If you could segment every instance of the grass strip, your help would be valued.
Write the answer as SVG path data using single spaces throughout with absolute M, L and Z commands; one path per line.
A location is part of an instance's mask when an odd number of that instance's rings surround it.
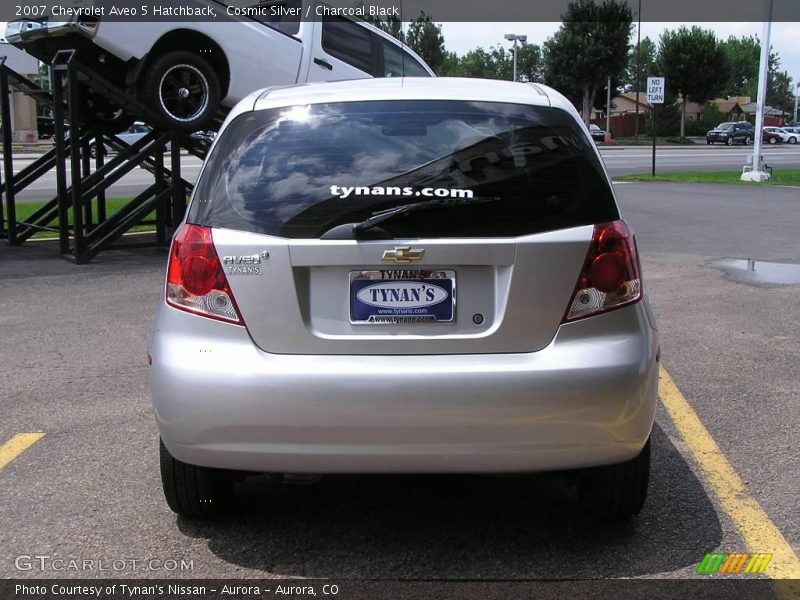
M 680 172 L 658 173 L 654 177 L 647 173 L 633 174 L 613 177 L 613 181 L 632 182 L 671 182 L 725 184 L 752 185 L 769 185 L 800 186 L 800 169 L 774 169 L 771 180 L 764 183 L 744 182 L 740 180 L 741 171 Z
M 31 215 L 42 207 L 47 202 L 43 201 L 33 201 L 29 202 L 18 202 L 16 205 L 16 220 L 19 222 L 26 222 Z M 106 216 L 109 217 L 131 202 L 132 197 L 106 198 Z M 57 238 L 57 232 L 41 231 L 36 233 L 32 236 L 34 239 Z M 137 225 L 128 230 L 132 232 L 146 232 L 155 231 L 155 225 Z M 92 202 L 92 222 L 97 225 L 98 219 L 97 200 Z M 155 221 L 155 211 L 151 211 L 144 220 L 151 221 Z M 57 228 L 58 224 L 57 217 L 45 226 Z M 68 219 L 70 226 L 73 223 L 71 207 L 68 213 Z

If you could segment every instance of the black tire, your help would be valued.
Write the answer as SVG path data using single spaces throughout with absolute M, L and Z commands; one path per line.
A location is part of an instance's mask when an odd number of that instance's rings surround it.
M 97 134 L 114 135 L 126 131 L 135 121 L 134 117 L 125 113 L 122 109 L 102 98 L 96 96 L 90 92 L 86 92 L 81 106 L 81 118 L 86 127 Z
M 773 137 L 770 137 L 768 141 L 769 144 L 773 145 L 777 143 L 777 139 Z
M 214 69 L 205 59 L 194 53 L 186 51 L 172 51 L 155 58 L 147 69 L 142 79 L 140 94 L 143 100 L 160 114 L 167 124 L 182 131 L 192 132 L 201 129 L 212 120 L 218 109 L 221 99 L 221 89 L 218 77 Z
M 707 145 L 713 145 L 713 142 L 709 140 L 707 140 Z
M 725 142 L 727 146 L 731 146 L 734 144 L 734 140 L 733 137 L 727 137 Z
M 199 519 L 210 518 L 223 515 L 229 511 L 233 500 L 233 487 L 235 472 L 186 464 L 173 457 L 159 438 L 160 454 L 160 467 L 164 496 L 171 510 L 177 514 L 188 518 Z
M 135 121 L 134 117 L 125 113 L 123 109 L 93 92 L 82 84 L 79 91 L 80 99 L 80 110 L 79 121 L 82 126 L 96 134 L 115 135 L 128 129 Z M 68 85 L 64 95 L 69 96 Z
M 789 144 L 796 144 L 797 142 L 797 138 L 795 137 L 790 137 L 788 141 Z
M 591 514 L 606 520 L 618 521 L 627 519 L 640 513 L 645 501 L 649 482 L 650 460 L 650 440 L 648 440 L 640 454 L 633 459 L 624 463 L 588 469 L 582 473 L 579 482 L 579 491 L 581 502 Z
M 745 145 L 750 145 L 752 144 L 752 140 L 751 136 L 747 135 L 745 139 Z

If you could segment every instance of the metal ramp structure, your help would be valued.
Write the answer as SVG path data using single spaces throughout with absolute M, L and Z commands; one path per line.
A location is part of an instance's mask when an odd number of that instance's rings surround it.
M 99 75 L 76 58 L 74 50 L 63 50 L 56 54 L 51 64 L 52 93 L 12 70 L 0 59 L 0 110 L 2 114 L 2 136 L 3 166 L 0 184 L 0 236 L 14 246 L 22 245 L 40 231 L 58 235 L 60 256 L 77 264 L 87 263 L 104 250 L 148 246 L 167 246 L 170 232 L 181 220 L 186 208 L 186 198 L 193 185 L 181 176 L 181 150 L 202 159 L 206 149 L 188 134 L 169 128 L 153 110 Z M 12 91 L 26 94 L 52 110 L 55 130 L 53 148 L 15 174 L 10 117 L 10 95 Z M 131 145 L 116 136 L 98 133 L 93 126 L 92 114 L 86 114 L 82 94 L 89 93 L 105 100 L 152 127 L 151 131 Z M 118 210 L 108 215 L 106 196 L 107 189 L 139 166 L 153 175 L 153 182 Z M 17 218 L 17 195 L 54 169 L 56 176 L 56 195 L 22 221 Z M 154 226 L 155 241 L 134 242 L 120 239 L 134 227 L 142 224 Z M 208 128 L 217 131 L 225 114 L 220 112 Z M 106 148 L 117 153 L 106 161 Z

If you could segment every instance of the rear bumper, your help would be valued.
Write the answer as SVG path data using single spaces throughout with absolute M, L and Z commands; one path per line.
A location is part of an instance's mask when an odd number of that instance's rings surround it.
M 151 389 L 160 434 L 171 453 L 184 462 L 205 466 L 253 471 L 303 473 L 388 473 L 525 472 L 579 468 L 622 462 L 638 454 L 650 434 L 656 406 L 658 373 L 656 337 L 641 302 L 613 312 L 562 326 L 551 344 L 536 353 L 521 354 L 394 356 L 274 355 L 258 350 L 243 328 L 160 307 L 150 349 L 152 358 Z

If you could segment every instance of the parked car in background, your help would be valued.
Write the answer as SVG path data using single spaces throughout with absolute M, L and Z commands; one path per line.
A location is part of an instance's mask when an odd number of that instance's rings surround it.
M 236 481 L 249 473 L 320 475 L 348 473 L 502 473 L 574 470 L 584 507 L 603 518 L 624 519 L 640 512 L 648 489 L 651 432 L 656 409 L 660 348 L 633 234 L 622 218 L 598 151 L 570 100 L 547 86 L 477 79 L 409 78 L 315 84 L 262 90 L 236 106 L 220 131 L 194 190 L 186 218 L 173 236 L 164 291 L 149 344 L 150 386 L 160 438 L 160 463 L 164 493 L 171 510 L 193 519 L 227 511 Z
M 707 132 L 706 137 L 707 144 L 712 145 L 716 143 L 722 143 L 730 146 L 736 143 L 740 143 L 748 145 L 752 143 L 755 135 L 754 131 L 754 127 L 751 123 L 744 121 L 738 122 L 728 122 L 722 123 L 715 128 Z
M 768 131 L 767 128 L 763 128 L 762 133 L 762 142 L 767 143 L 773 145 L 783 143 L 784 139 L 782 135 L 774 131 Z
M 168 124 L 187 132 L 203 129 L 213 118 L 221 105 L 230 107 L 255 89 L 266 86 L 375 77 L 417 76 L 430 77 L 434 73 L 418 55 L 391 35 L 363 21 L 334 16 L 317 16 L 316 8 L 327 5 L 310 0 L 280 0 L 268 3 L 268 16 L 281 10 L 288 17 L 262 16 L 261 2 L 248 7 L 232 0 L 188 0 L 184 3 L 189 10 L 216 10 L 217 18 L 213 21 L 150 21 L 145 27 L 139 22 L 76 18 L 66 21 L 19 20 L 8 23 L 5 36 L 8 41 L 44 62 L 50 62 L 58 50 L 74 49 L 77 57 L 115 84 L 127 90 L 159 113 Z M 128 115 L 102 98 L 87 93 L 83 94 L 92 120 L 88 123 L 101 132 L 124 132 L 140 115 Z M 313 19 L 300 20 L 308 8 Z M 225 5 L 238 14 L 230 17 Z
M 132 126 L 125 131 L 115 136 L 130 146 L 152 131 L 152 127 L 142 122 L 135 122 Z M 167 144 L 166 150 L 170 150 L 170 144 Z M 106 150 L 111 150 L 107 145 Z
M 784 126 L 786 127 L 782 128 L 791 133 L 796 134 L 800 137 L 800 126 Z M 798 141 L 800 141 L 800 138 L 798 138 Z
M 593 141 L 598 142 L 604 143 L 606 140 L 607 132 L 595 124 L 589 124 L 589 130 Z
M 780 139 L 782 143 L 796 144 L 800 138 L 800 134 L 792 132 L 785 128 L 778 127 L 772 126 L 767 126 L 762 129 L 766 132 L 776 134 Z

